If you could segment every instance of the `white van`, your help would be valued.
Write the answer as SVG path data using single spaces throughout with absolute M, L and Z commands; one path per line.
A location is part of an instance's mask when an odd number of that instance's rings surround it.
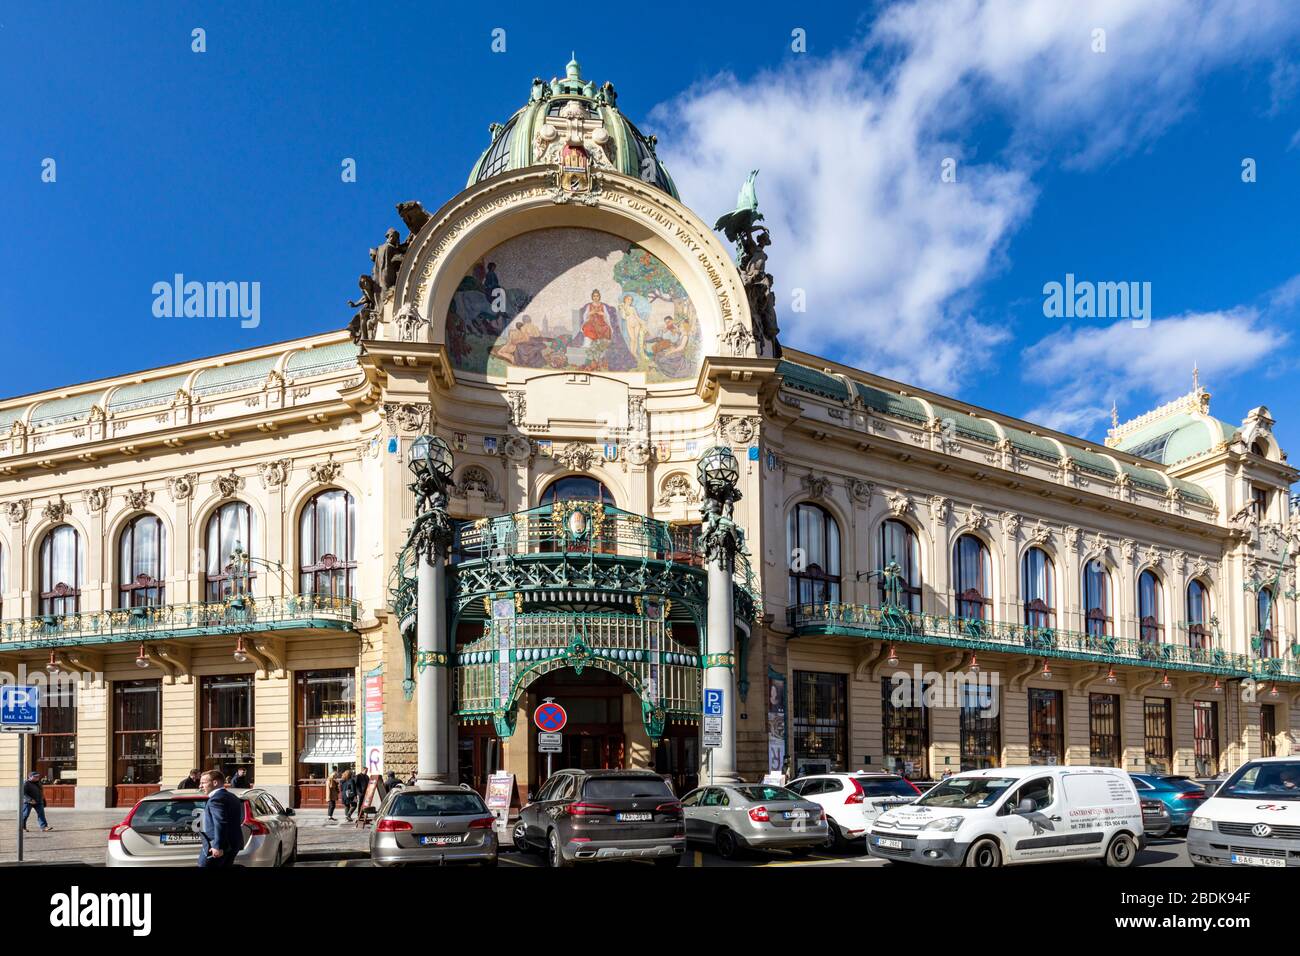
M 997 867 L 1005 864 L 1091 858 L 1104 859 L 1108 866 L 1131 867 L 1145 838 L 1140 800 L 1130 776 L 1120 769 L 1095 767 L 1029 766 L 970 771 L 945 779 L 912 804 L 884 812 L 875 821 L 866 841 L 871 856 L 887 860 L 945 866 Z
M 1187 848 L 1190 861 L 1197 866 L 1219 866 L 1300 867 L 1300 755 L 1286 757 L 1260 758 L 1249 761 L 1232 774 L 1210 797 L 1199 804 L 1189 822 Z

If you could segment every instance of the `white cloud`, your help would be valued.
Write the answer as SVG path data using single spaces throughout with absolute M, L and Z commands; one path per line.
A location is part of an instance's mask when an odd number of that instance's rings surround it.
M 759 168 L 758 195 L 774 237 L 770 253 L 784 342 L 936 389 L 951 390 L 984 365 L 1008 333 L 974 319 L 971 308 L 978 285 L 1002 268 L 1005 244 L 1031 213 L 1036 196 L 1031 176 L 1049 158 L 1087 167 L 1142 147 L 1184 113 L 1201 76 L 1225 63 L 1271 53 L 1300 27 L 1286 0 L 915 0 L 886 8 L 859 43 L 827 59 L 794 56 L 791 66 L 746 78 L 716 76 L 653 112 L 665 158 L 686 201 L 708 220 L 729 209 L 737 188 L 751 168 Z M 998 151 L 976 142 L 976 123 L 984 136 L 1005 123 L 1006 141 Z M 940 181 L 943 158 L 958 159 L 956 184 Z M 794 288 L 807 293 L 807 313 L 792 313 L 789 306 Z M 1093 53 L 1093 30 L 1106 30 L 1106 53 Z

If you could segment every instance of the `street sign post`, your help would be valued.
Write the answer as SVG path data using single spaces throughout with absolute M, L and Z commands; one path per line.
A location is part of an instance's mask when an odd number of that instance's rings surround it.
M 706 717 L 711 716 L 721 718 L 724 714 L 724 691 L 719 688 L 706 688 L 704 692 L 704 708 L 703 712 Z
M 546 698 L 544 702 L 537 707 L 534 713 L 534 722 L 539 731 L 539 752 L 547 753 L 547 773 L 548 779 L 552 772 L 552 754 L 562 752 L 558 743 L 550 750 L 542 744 L 542 737 L 554 738 L 558 742 L 561 736 L 560 732 L 567 722 L 567 714 L 564 708 L 551 698 Z
M 17 861 L 22 864 L 24 850 L 23 839 L 24 833 L 22 813 L 24 804 L 25 735 L 36 731 L 39 727 L 39 709 L 38 688 L 30 686 L 2 685 L 0 689 L 0 730 L 19 734 L 17 759 L 18 779 Z
M 539 752 L 549 754 L 562 752 L 562 741 L 563 735 L 559 733 L 553 733 L 539 732 L 538 737 L 538 746 Z

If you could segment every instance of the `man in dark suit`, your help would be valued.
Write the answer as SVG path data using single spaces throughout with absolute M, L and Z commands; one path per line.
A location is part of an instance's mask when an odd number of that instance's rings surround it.
M 243 801 L 226 789 L 224 775 L 217 770 L 203 772 L 200 781 L 200 788 L 208 797 L 203 810 L 201 836 L 202 846 L 198 866 L 223 868 L 233 866 L 236 856 L 246 843 L 242 828 L 243 814 Z
M 192 769 L 187 777 L 181 780 L 175 789 L 198 789 L 200 786 L 200 770 L 196 769 Z

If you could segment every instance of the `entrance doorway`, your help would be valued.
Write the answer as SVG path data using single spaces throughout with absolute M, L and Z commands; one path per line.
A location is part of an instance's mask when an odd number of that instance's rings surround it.
M 528 740 L 530 753 L 535 754 L 528 789 L 538 793 L 548 778 L 547 755 L 538 753 L 537 729 L 532 722 L 532 715 L 536 708 L 550 697 L 566 709 L 567 721 L 562 733 L 562 752 L 551 755 L 551 772 L 567 769 L 617 769 L 629 766 L 628 744 L 624 723 L 624 696 L 632 694 L 630 688 L 615 676 L 599 669 L 586 668 L 581 675 L 570 669 L 559 670 L 540 679 L 528 689 Z M 634 718 L 639 722 L 639 712 Z

